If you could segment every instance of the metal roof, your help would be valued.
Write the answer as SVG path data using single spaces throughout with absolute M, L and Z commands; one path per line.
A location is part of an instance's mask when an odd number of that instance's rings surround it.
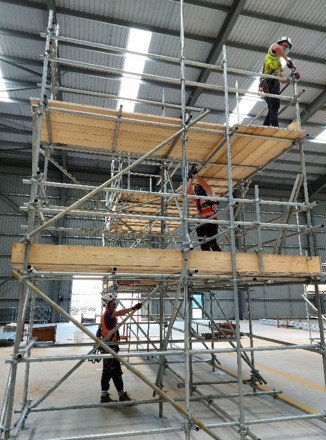
M 59 84 L 68 90 L 62 91 L 62 100 L 115 109 L 120 85 L 120 75 L 80 68 L 77 62 L 122 69 L 130 26 L 153 32 L 149 53 L 180 58 L 180 0 L 75 0 L 52 0 L 44 1 L 0 0 L 0 67 L 12 102 L 6 102 L 0 98 L 0 160 L 3 165 L 29 166 L 31 162 L 32 124 L 29 97 L 39 97 L 45 38 L 39 34 L 46 32 L 49 9 L 54 9 L 61 36 L 85 41 L 85 45 L 67 41 L 59 42 L 59 57 L 74 61 L 75 65 L 62 65 L 60 69 Z M 185 56 L 187 60 L 222 65 L 222 46 L 226 44 L 228 67 L 259 73 L 267 47 L 281 35 L 290 35 L 294 43 L 291 55 L 302 77 L 298 86 L 304 92 L 300 99 L 300 110 L 304 128 L 312 138 L 326 129 L 326 68 L 326 2 L 322 0 L 273 0 L 184 0 Z M 254 181 L 265 187 L 291 187 L 295 174 L 300 171 L 300 155 L 295 148 L 269 165 Z M 325 145 L 308 142 L 304 143 L 308 182 L 314 193 L 326 193 L 326 160 Z M 224 124 L 224 92 L 207 90 L 196 87 L 186 87 L 186 100 L 188 106 L 211 109 L 205 121 Z M 180 105 L 181 95 L 179 86 L 143 76 L 138 98 Z M 91 156 L 70 152 L 65 156 L 70 172 L 81 170 L 107 173 L 107 158 L 90 159 Z M 144 74 L 180 79 L 180 66 L 164 61 L 147 59 Z M 196 67 L 187 66 L 185 79 L 223 86 L 223 74 Z M 239 88 L 248 89 L 253 78 L 230 74 L 228 78 L 229 86 L 234 87 L 237 78 Z M 135 112 L 161 115 L 163 110 L 160 106 L 139 103 L 135 107 Z M 295 108 L 291 106 L 280 114 L 280 127 L 286 127 L 295 117 Z M 255 105 L 243 123 L 249 123 L 264 106 L 262 98 Z M 107 48 L 86 47 L 88 41 L 122 48 L 121 52 Z M 111 97 L 72 93 L 71 88 L 111 95 Z M 164 108 L 167 116 L 180 117 L 180 109 Z M 235 95 L 230 95 L 230 110 L 236 106 Z M 156 168 L 143 166 L 140 172 L 151 172 Z M 61 151 L 54 156 L 60 163 Z M 263 116 L 254 123 L 262 124 Z

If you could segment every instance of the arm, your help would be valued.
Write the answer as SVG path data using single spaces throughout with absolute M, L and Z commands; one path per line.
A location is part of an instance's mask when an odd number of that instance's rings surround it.
M 112 314 L 113 319 L 115 317 L 126 315 L 130 313 L 135 310 L 139 310 L 140 309 L 142 305 L 141 303 L 137 303 L 137 304 L 129 308 L 123 309 L 116 311 L 115 310 Z
M 295 67 L 291 59 L 289 58 L 288 57 L 283 46 L 276 43 L 272 45 L 272 51 L 278 56 L 283 58 L 286 62 L 287 66 L 291 69 L 295 69 Z M 285 83 L 289 82 L 288 81 L 284 72 L 283 67 L 280 71 L 278 76 L 284 77 L 284 81 L 279 81 L 284 84 Z
M 278 57 L 282 57 L 286 62 L 286 63 L 288 62 L 288 58 L 286 54 L 283 46 L 276 43 L 272 45 L 272 50 Z
M 194 193 L 192 187 L 192 180 L 193 179 L 189 178 L 186 186 L 186 194 L 191 195 L 195 194 Z

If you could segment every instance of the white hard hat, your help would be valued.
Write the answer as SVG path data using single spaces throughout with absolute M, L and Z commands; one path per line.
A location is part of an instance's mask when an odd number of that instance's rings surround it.
M 116 294 L 111 292 L 109 292 L 102 296 L 101 301 L 103 306 L 107 306 L 111 301 L 116 299 Z
M 290 37 L 286 36 L 282 36 L 281 39 L 280 37 L 277 43 L 280 44 L 282 42 L 286 41 L 290 46 L 292 49 L 292 39 Z

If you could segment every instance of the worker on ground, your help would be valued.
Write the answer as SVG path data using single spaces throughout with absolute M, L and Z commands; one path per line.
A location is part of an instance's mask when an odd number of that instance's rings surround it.
M 112 379 L 119 396 L 119 401 L 131 401 L 133 400 L 124 389 L 122 377 L 123 372 L 122 371 L 120 362 L 114 358 L 107 359 L 103 359 L 103 367 L 101 379 L 101 396 L 100 403 L 117 402 L 111 398 L 108 392 L 110 387 L 110 380 Z M 101 334 L 97 333 L 97 336 L 106 337 L 111 331 L 117 327 L 117 317 L 125 315 L 135 310 L 139 310 L 142 306 L 141 302 L 132 307 L 116 311 L 116 296 L 112 293 L 108 293 L 102 297 L 102 305 L 105 306 L 105 310 L 101 318 Z M 119 341 L 119 331 L 117 330 L 109 339 L 109 341 Z M 119 352 L 119 348 L 118 344 L 110 345 L 111 349 L 118 353 Z
M 287 67 L 295 73 L 296 80 L 300 78 L 300 73 L 294 71 L 296 70 L 292 60 L 288 56 L 289 53 L 292 47 L 292 41 L 290 37 L 286 36 L 282 36 L 278 41 L 270 46 L 266 55 L 262 73 L 265 74 L 272 75 L 285 78 L 281 58 L 285 60 Z M 265 98 L 268 108 L 268 113 L 262 125 L 279 127 L 278 118 L 278 112 L 280 105 L 280 98 L 273 98 L 267 97 Z M 265 93 L 280 95 L 280 80 L 269 78 L 261 78 L 259 90 Z M 287 80 L 281 81 L 286 84 Z
M 214 194 L 210 186 L 204 179 L 197 174 L 196 166 L 193 165 L 188 175 L 188 180 L 186 188 L 186 193 L 190 195 L 195 194 L 199 196 L 205 196 Z M 200 219 L 207 219 L 215 215 L 217 211 L 218 202 L 201 199 L 190 199 L 195 203 L 198 213 Z M 216 236 L 218 232 L 218 223 L 202 223 L 197 229 L 197 235 L 200 242 L 201 242 L 208 237 Z M 216 237 L 200 245 L 203 251 L 221 251 L 221 250 L 216 241 Z M 195 178 L 197 182 L 193 191 L 192 184 L 193 178 Z M 217 220 L 217 217 L 213 218 Z

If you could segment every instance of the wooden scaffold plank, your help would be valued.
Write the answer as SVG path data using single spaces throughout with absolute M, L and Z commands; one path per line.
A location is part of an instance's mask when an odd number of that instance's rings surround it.
M 79 147 L 87 148 L 108 153 L 112 150 L 118 111 L 90 106 L 49 100 L 47 110 L 51 128 L 51 141 L 48 132 L 48 127 L 44 120 L 42 126 L 41 141 L 56 144 L 58 148 L 65 147 L 72 150 Z M 237 167 L 232 170 L 234 187 L 240 180 L 245 180 L 254 174 L 257 169 L 263 168 L 288 149 L 292 147 L 294 141 L 303 137 L 305 132 L 299 129 L 256 126 L 240 126 L 232 127 L 233 135 L 230 140 L 231 144 L 232 165 Z M 227 190 L 227 148 L 225 140 L 225 126 L 218 124 L 199 121 L 187 131 L 187 158 L 189 162 L 203 162 L 211 156 L 210 165 L 202 169 L 200 173 L 214 189 L 216 194 L 224 194 Z M 115 148 L 115 152 L 132 153 L 143 155 L 175 133 L 181 126 L 180 119 L 167 117 L 133 113 L 123 113 L 119 127 L 119 134 Z M 175 160 L 180 160 L 182 156 L 182 140 L 180 137 L 173 149 L 172 155 Z M 154 157 L 164 158 L 171 146 L 171 142 L 160 149 Z M 33 98 L 31 102 L 34 106 L 39 104 L 39 100 Z M 218 145 L 222 147 L 214 154 Z
M 29 246 L 29 254 L 28 264 L 38 271 L 43 272 L 51 271 L 66 272 L 108 272 L 114 268 L 120 273 L 137 273 L 178 274 L 182 269 L 182 252 L 179 250 L 163 249 L 127 248 L 65 245 L 33 244 Z M 238 276 L 265 277 L 302 277 L 319 276 L 321 272 L 320 257 L 309 257 L 293 255 L 262 254 L 264 272 L 259 272 L 259 256 L 255 253 L 236 253 L 236 259 Z M 231 252 L 207 252 L 190 250 L 188 256 L 188 269 L 203 275 L 232 275 Z M 19 243 L 13 243 L 11 260 L 12 267 L 17 270 L 23 270 L 25 251 L 25 244 Z

